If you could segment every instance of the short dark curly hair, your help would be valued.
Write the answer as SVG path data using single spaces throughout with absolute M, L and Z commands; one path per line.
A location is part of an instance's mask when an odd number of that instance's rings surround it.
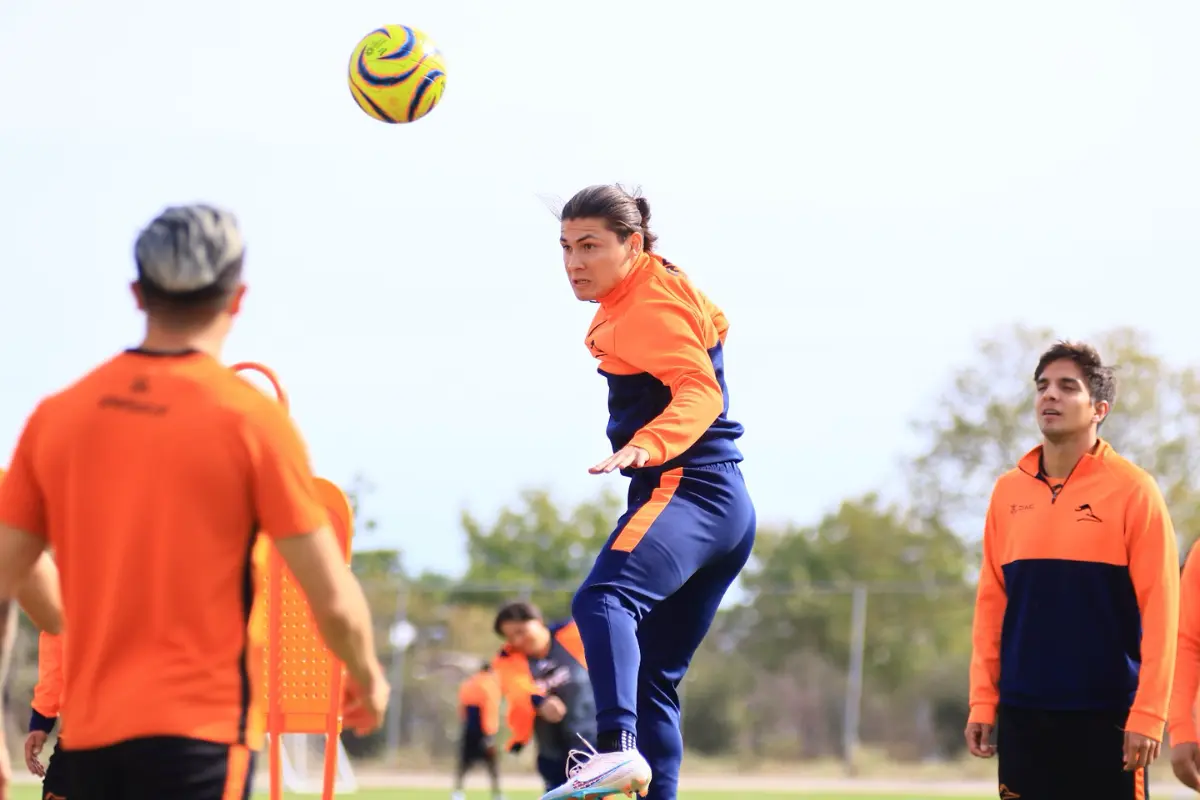
M 494 621 L 494 631 L 498 636 L 502 635 L 501 626 L 506 622 L 518 622 L 543 621 L 543 615 L 539 608 L 531 602 L 520 600 L 507 603 L 499 609 Z
M 1106 366 L 1096 348 L 1083 342 L 1065 341 L 1058 341 L 1041 355 L 1034 372 L 1034 382 L 1040 380 L 1047 366 L 1055 361 L 1068 360 L 1074 363 L 1083 374 L 1093 404 L 1103 401 L 1111 405 L 1115 402 L 1116 392 L 1116 381 L 1112 367 Z

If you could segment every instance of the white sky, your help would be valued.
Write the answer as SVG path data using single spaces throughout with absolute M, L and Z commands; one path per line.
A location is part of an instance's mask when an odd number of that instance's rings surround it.
M 247 231 L 251 293 L 227 357 L 265 361 L 281 373 L 321 474 L 343 483 L 362 470 L 378 487 L 366 507 L 382 524 L 376 544 L 400 544 L 412 567 L 457 570 L 464 565 L 457 515 L 464 506 L 488 516 L 525 486 L 549 486 L 567 503 L 624 480 L 591 478 L 585 468 L 605 456 L 605 386 L 581 340 L 594 307 L 574 301 L 561 271 L 556 224 L 535 194 L 568 195 L 590 182 L 640 183 L 651 200 L 664 254 L 687 270 L 732 319 L 727 358 L 733 415 L 747 425 L 745 470 L 763 521 L 810 521 L 848 495 L 892 483 L 912 439 L 906 423 L 928 405 L 952 367 L 970 357 L 976 336 L 1018 319 L 1079 337 L 1120 323 L 1143 327 L 1175 362 L 1194 359 L 1200 201 L 1199 4 L 1184 2 L 931 2 L 618 0 L 606 3 L 464 0 L 415 3 L 216 0 L 201 4 L 121 0 L 5 0 L 0 6 L 0 336 L 0 452 L 10 450 L 32 405 L 140 335 L 140 321 L 128 296 L 133 235 L 165 204 L 203 200 L 233 208 Z M 418 25 L 438 40 L 450 63 L 443 105 L 416 125 L 387 127 L 358 111 L 345 85 L 346 60 L 359 37 L 385 22 Z

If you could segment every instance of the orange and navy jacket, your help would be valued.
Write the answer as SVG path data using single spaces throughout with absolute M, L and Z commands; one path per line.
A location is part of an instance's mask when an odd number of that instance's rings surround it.
M 1179 606 L 1179 562 L 1175 536 L 1166 505 L 1154 479 L 1100 441 L 1061 483 L 1043 475 L 1040 445 L 1022 458 L 1017 467 L 998 479 L 990 501 L 983 539 L 983 556 L 975 612 L 969 698 L 971 722 L 994 724 L 998 704 L 1054 710 L 1128 710 L 1126 729 L 1161 741 L 1175 667 Z
M 1169 710 L 1168 731 L 1172 745 L 1199 741 L 1194 713 L 1200 688 L 1200 547 L 1192 546 L 1182 571 L 1180 593 L 1180 612 L 1176 667 Z
M 38 678 L 33 695 L 29 732 L 40 731 L 50 734 L 53 730 L 61 709 L 64 686 L 63 671 L 62 637 L 43 632 L 39 633 L 38 651 Z
M 594 701 L 590 683 L 587 679 L 580 680 L 580 673 L 586 674 L 587 666 L 582 641 L 576 624 L 570 620 L 550 626 L 552 641 L 552 652 L 563 652 L 571 664 L 547 664 L 554 672 L 543 676 L 542 659 L 532 659 L 505 646 L 494 659 L 492 665 L 507 707 L 507 723 L 510 730 L 509 748 L 521 748 L 534 737 L 538 707 L 549 694 L 561 695 L 566 691 L 575 690 L 579 698 L 563 697 L 571 716 L 580 716 L 581 724 L 594 726 Z M 572 725 L 574 720 L 569 716 L 559 724 Z M 572 686 L 564 686 L 564 678 L 571 682 Z M 552 737 L 571 740 L 575 737 Z M 539 746 L 548 743 L 539 740 Z
M 498 731 L 499 723 L 500 690 L 499 683 L 493 672 L 478 672 L 462 682 L 459 689 L 459 715 L 464 727 L 464 737 L 478 739 L 494 737 Z
M 723 312 L 704 296 L 677 267 L 655 254 L 643 253 L 617 287 L 599 300 L 599 306 L 584 340 L 609 385 L 607 434 L 614 451 L 631 444 L 649 452 L 647 467 L 674 468 L 743 460 L 735 441 L 743 434 L 743 426 L 728 418 L 728 392 L 724 377 L 723 348 L 729 325 Z

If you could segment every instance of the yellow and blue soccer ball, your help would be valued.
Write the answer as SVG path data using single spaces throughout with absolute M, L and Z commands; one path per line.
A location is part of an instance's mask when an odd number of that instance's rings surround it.
M 443 58 L 435 43 L 420 29 L 402 25 L 388 25 L 370 32 L 355 47 L 349 65 L 349 88 L 361 110 L 377 120 L 388 123 L 410 123 L 422 118 L 436 107 L 445 91 L 446 74 Z

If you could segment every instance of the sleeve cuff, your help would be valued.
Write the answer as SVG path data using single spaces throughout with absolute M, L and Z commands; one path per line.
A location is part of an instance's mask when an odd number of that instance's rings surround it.
M 1164 720 L 1158 716 L 1133 709 L 1129 714 L 1126 724 L 1126 731 L 1134 732 L 1159 742 L 1163 739 Z
M 48 717 L 33 709 L 31 715 L 29 725 L 29 732 L 40 731 L 49 735 L 52 731 L 57 721 L 57 717 Z
M 1198 740 L 1196 728 L 1195 724 L 1190 719 L 1185 722 L 1181 722 L 1168 726 L 1168 733 L 1172 746 L 1187 743 L 1196 743 Z
M 968 723 L 972 723 L 994 725 L 996 721 L 996 704 L 979 703 L 971 705 L 969 714 Z

